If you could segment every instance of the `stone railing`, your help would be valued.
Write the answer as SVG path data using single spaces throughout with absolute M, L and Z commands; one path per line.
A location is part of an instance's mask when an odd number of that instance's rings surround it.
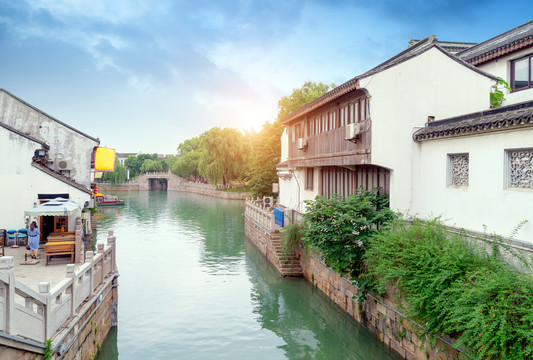
M 263 209 L 257 201 L 251 200 L 246 200 L 245 212 L 245 216 L 265 231 L 268 232 L 272 232 L 275 230 L 274 215 L 272 209 Z
M 87 251 L 85 263 L 76 270 L 74 264 L 66 265 L 66 278 L 52 288 L 49 282 L 43 282 L 39 284 L 39 293 L 16 280 L 14 273 L 14 258 L 10 256 L 0 257 L 0 331 L 12 336 L 19 336 L 42 343 L 51 338 L 70 319 L 75 316 L 85 301 L 93 296 L 101 285 L 112 275 L 117 274 L 115 237 L 110 229 L 106 245 L 98 243 L 98 251 L 95 255 L 92 251 Z

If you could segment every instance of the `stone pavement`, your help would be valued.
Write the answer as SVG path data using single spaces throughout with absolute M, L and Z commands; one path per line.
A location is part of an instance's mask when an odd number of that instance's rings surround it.
M 32 260 L 29 252 L 22 246 L 18 248 L 5 247 L 5 256 L 14 256 L 14 269 L 16 279 L 25 285 L 38 292 L 39 288 L 38 286 L 40 282 L 49 282 L 51 288 L 52 288 L 64 279 L 66 274 L 66 265 L 70 263 L 70 256 L 54 256 L 47 267 L 43 248 L 39 252 L 41 258 L 38 264 L 32 265 L 19 265 L 26 260 L 24 256 L 28 252 L 28 260 Z M 77 271 L 79 266 L 75 266 Z

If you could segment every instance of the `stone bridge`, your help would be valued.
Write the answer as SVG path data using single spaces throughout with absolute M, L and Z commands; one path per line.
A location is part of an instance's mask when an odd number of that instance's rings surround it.
M 138 190 L 154 190 L 159 189 L 163 190 L 184 191 L 184 187 L 186 187 L 188 183 L 187 179 L 181 177 L 174 174 L 170 172 L 148 172 L 150 173 L 145 173 L 129 181 L 129 184 L 134 185 L 138 185 Z M 160 182 L 161 179 L 166 180 L 166 185 L 164 182 Z

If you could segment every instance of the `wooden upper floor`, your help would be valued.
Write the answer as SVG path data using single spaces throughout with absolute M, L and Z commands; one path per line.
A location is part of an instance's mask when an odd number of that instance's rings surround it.
M 291 166 L 311 167 L 316 166 L 339 166 L 369 164 L 371 147 L 371 130 L 370 99 L 363 90 L 355 90 L 309 113 L 295 119 L 286 125 L 288 129 L 289 156 L 288 161 Z

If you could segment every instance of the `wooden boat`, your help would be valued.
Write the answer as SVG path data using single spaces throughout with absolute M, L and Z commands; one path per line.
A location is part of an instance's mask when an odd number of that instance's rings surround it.
M 117 196 L 109 195 L 105 195 L 97 193 L 98 194 L 95 194 L 96 201 L 96 205 L 99 206 L 115 206 L 124 205 L 124 201 L 123 200 L 119 200 Z

